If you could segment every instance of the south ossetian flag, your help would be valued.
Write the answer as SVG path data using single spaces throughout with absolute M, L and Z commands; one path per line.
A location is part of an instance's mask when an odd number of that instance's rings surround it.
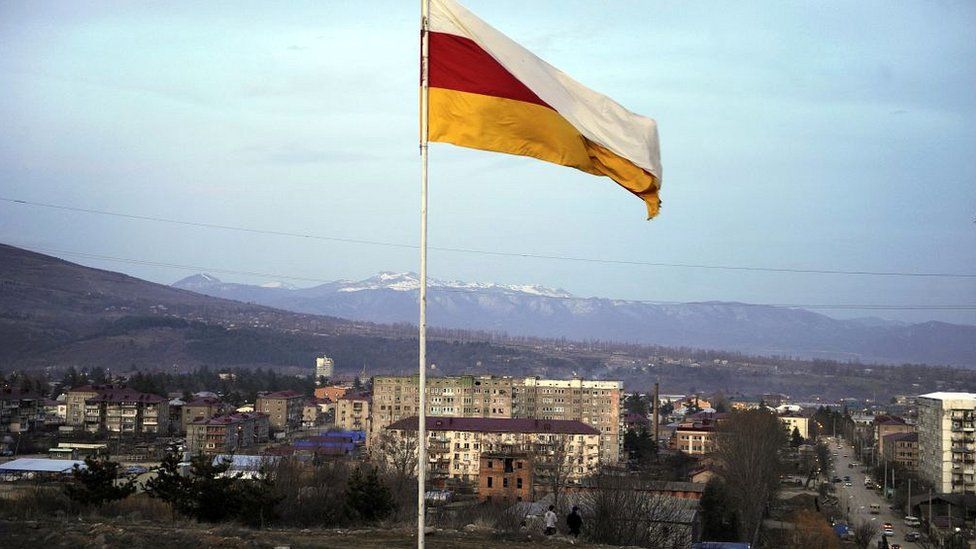
M 656 121 L 627 110 L 611 99 L 581 85 L 484 22 L 453 0 L 430 0 L 428 47 L 429 63 L 429 116 L 428 139 L 466 147 L 532 157 L 610 178 L 645 202 L 649 218 L 656 216 L 660 206 L 661 165 Z

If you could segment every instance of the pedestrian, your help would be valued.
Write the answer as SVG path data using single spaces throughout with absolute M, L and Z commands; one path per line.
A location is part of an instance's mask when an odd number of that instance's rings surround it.
M 572 511 L 567 517 L 567 524 L 570 531 L 574 538 L 578 538 L 583 523 L 581 515 L 580 516 L 578 506 L 573 506 Z
M 554 511 L 555 508 L 554 505 L 550 505 L 547 511 L 544 516 L 545 527 L 544 532 L 545 535 L 550 536 L 556 533 L 557 516 Z

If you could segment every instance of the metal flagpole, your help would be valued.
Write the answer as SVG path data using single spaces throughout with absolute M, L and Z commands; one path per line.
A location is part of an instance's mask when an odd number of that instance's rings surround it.
M 421 70 L 420 115 L 421 189 L 420 279 L 419 300 L 419 379 L 418 428 L 418 504 L 417 545 L 418 549 L 425 549 L 425 497 L 427 454 L 426 417 L 426 305 L 427 283 L 427 233 L 428 167 L 428 60 L 429 0 L 421 0 Z

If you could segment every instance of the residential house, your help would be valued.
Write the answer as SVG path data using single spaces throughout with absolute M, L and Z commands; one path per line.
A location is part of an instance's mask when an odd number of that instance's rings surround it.
M 188 453 L 195 454 L 201 453 L 210 455 L 246 452 L 254 449 L 255 445 L 269 441 L 269 419 L 266 414 L 255 412 L 251 413 L 235 413 L 197 419 L 188 424 L 186 440 Z

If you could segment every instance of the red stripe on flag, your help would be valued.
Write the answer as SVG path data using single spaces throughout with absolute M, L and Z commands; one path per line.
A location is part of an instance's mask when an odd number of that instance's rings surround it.
M 428 37 L 429 51 L 429 86 L 434 87 L 503 98 L 527 102 L 551 108 L 533 92 L 501 65 L 475 42 L 469 39 L 448 33 L 430 32 Z

